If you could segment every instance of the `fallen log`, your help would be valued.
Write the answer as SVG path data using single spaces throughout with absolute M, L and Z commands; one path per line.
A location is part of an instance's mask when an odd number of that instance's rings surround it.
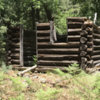
M 19 76 L 23 75 L 23 74 L 36 68 L 38 66 L 36 65 L 35 65 L 31 67 L 26 69 L 26 70 L 23 71 L 17 74 Z

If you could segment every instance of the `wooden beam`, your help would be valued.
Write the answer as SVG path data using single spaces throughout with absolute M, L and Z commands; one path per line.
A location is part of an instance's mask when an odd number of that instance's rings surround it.
M 23 52 L 23 43 L 24 31 L 22 24 L 20 27 L 20 66 L 24 66 L 24 65 Z

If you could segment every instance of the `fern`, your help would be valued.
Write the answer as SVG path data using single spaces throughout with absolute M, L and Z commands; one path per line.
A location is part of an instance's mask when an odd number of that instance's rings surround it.
M 1 67 L 4 72 L 5 73 L 6 73 L 10 70 L 12 70 L 12 65 L 6 66 L 6 65 L 3 61 Z
M 51 99 L 56 98 L 56 95 L 60 92 L 62 91 L 60 90 L 55 89 L 47 88 L 47 90 L 45 91 L 42 89 L 40 89 L 36 94 L 36 98 L 37 96 L 38 100 L 47 100 Z

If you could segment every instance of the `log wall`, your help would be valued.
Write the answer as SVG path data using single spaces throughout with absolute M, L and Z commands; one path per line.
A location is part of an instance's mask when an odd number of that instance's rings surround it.
M 93 62 L 94 58 L 93 60 L 94 46 L 94 39 L 93 32 L 94 30 L 93 25 L 88 22 L 87 18 L 83 17 L 70 17 L 68 18 L 67 19 L 67 31 L 66 42 L 57 41 L 52 43 L 51 39 L 53 35 L 54 34 L 52 30 L 53 30 L 54 25 L 50 23 L 37 23 L 37 56 L 38 60 L 37 62 L 38 66 L 38 70 L 42 71 L 46 70 L 50 70 L 56 68 L 60 68 L 61 70 L 65 70 L 64 67 L 68 67 L 69 64 L 75 63 L 79 64 L 82 69 L 86 69 L 88 67 L 92 67 L 94 63 Z M 98 50 L 97 52 L 99 52 Z M 95 52 L 96 54 L 96 51 Z
M 22 66 L 27 67 L 28 65 L 28 67 L 33 65 L 33 56 L 36 55 L 36 33 L 37 32 L 33 31 L 24 30 L 23 26 L 22 25 L 18 28 L 10 27 L 8 27 L 7 36 L 8 36 L 7 43 L 7 52 L 6 50 L 7 54 L 7 65 L 11 65 L 14 67 L 12 68 L 20 67 L 24 67 Z

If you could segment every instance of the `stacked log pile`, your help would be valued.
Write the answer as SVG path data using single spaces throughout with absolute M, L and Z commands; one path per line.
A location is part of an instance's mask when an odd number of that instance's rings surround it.
M 8 28 L 7 35 L 8 39 L 7 40 L 7 50 L 6 48 L 7 56 L 7 65 L 12 65 L 14 69 L 15 68 L 24 67 L 22 66 L 26 67 L 28 66 L 28 67 L 33 65 L 33 56 L 36 55 L 36 32 L 34 31 L 30 31 L 24 30 L 22 26 L 21 26 L 17 28 L 9 26 Z

